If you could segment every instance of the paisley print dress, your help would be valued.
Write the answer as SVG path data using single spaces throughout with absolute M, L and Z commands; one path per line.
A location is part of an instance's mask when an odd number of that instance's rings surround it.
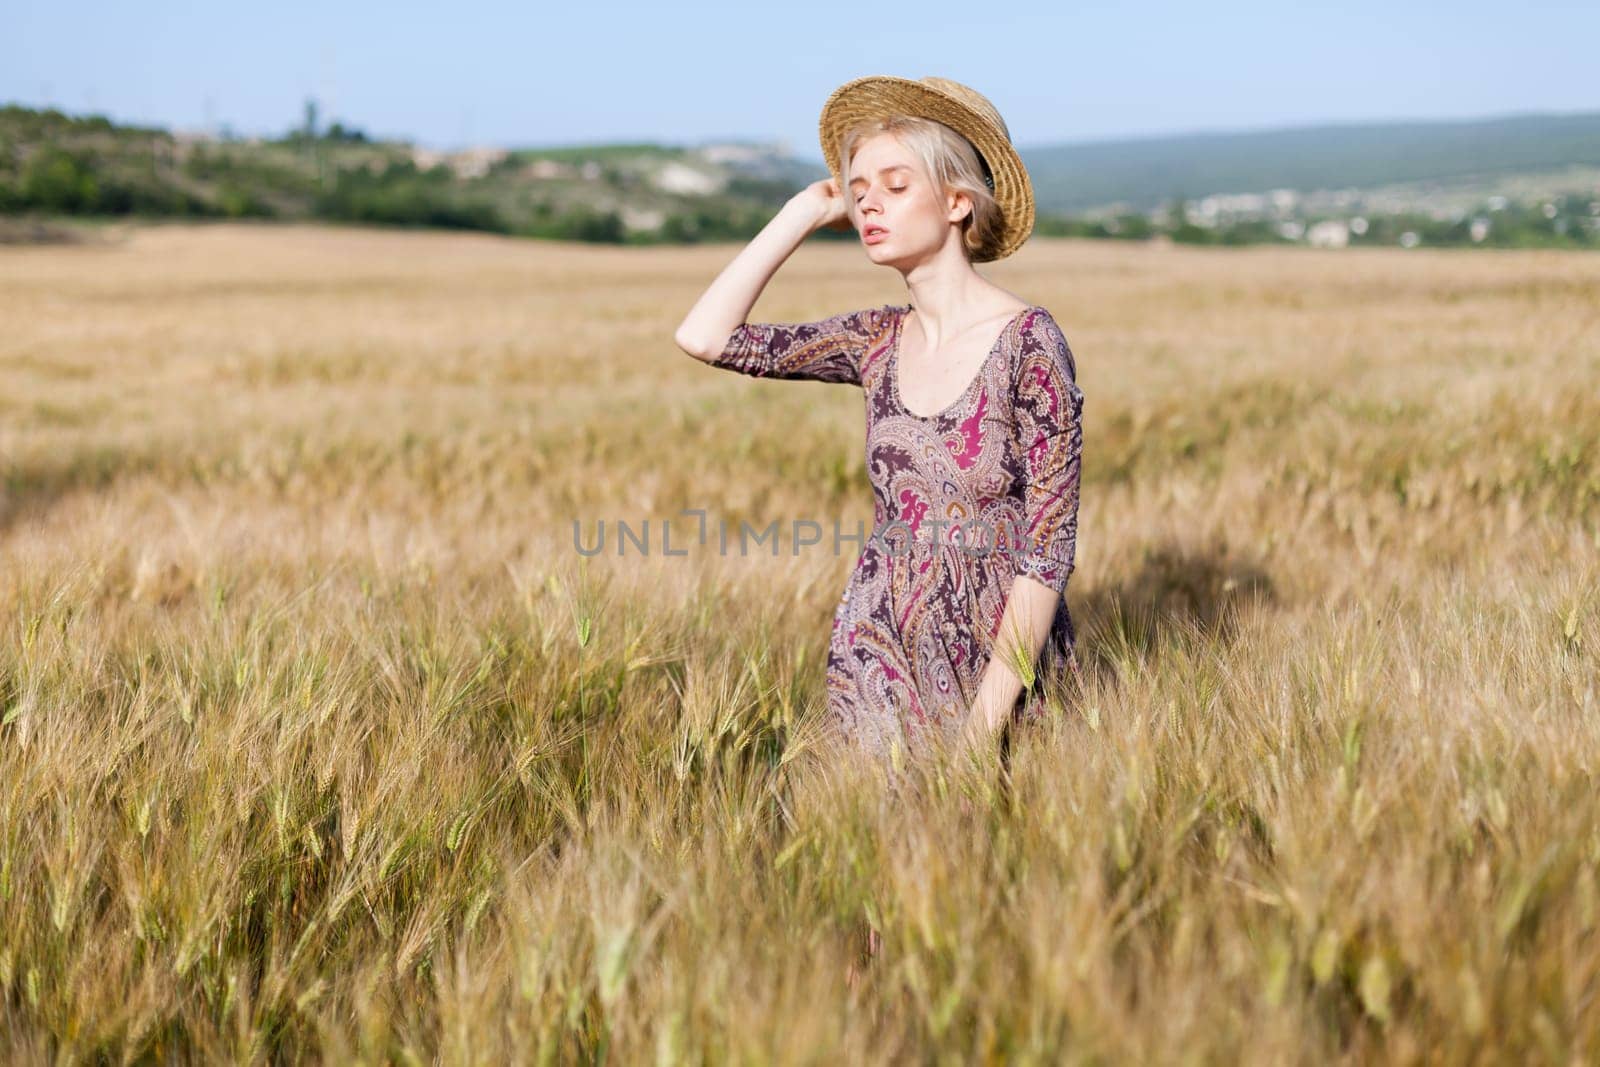
M 963 393 L 937 414 L 919 415 L 901 403 L 897 375 L 900 332 L 911 305 L 883 305 L 804 323 L 743 323 L 711 365 L 754 377 L 822 381 L 860 386 L 865 394 L 866 463 L 874 495 L 874 521 L 834 613 L 827 669 L 829 724 L 843 738 L 883 755 L 896 743 L 915 751 L 933 730 L 952 740 L 962 726 L 991 656 L 1012 584 L 1021 575 L 1061 593 L 1049 637 L 1035 662 L 1011 667 L 1021 679 L 1033 675 L 1011 712 L 1015 722 L 1044 714 L 1043 684 L 1066 669 L 1077 673 L 1074 626 L 1064 592 L 1074 565 L 1079 493 L 1082 395 L 1075 381 L 1075 359 L 1058 324 L 1044 307 L 1030 306 L 1009 320 Z

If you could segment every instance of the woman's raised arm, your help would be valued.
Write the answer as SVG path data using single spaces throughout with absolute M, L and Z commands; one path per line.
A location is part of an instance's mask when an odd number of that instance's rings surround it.
M 837 226 L 847 218 L 844 199 L 832 177 L 816 181 L 790 198 L 767 225 L 731 261 L 705 290 L 675 331 L 674 340 L 681 349 L 700 360 L 710 362 L 723 352 L 734 331 L 743 324 L 762 291 L 780 266 L 811 233 L 824 226 Z

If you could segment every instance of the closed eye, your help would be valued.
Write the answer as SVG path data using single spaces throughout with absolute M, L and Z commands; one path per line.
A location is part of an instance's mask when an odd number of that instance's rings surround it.
M 905 190 L 906 186 L 898 186 L 896 187 L 889 187 L 889 191 L 894 192 L 900 192 Z M 864 195 L 864 194 L 856 196 L 856 203 L 860 202 Z

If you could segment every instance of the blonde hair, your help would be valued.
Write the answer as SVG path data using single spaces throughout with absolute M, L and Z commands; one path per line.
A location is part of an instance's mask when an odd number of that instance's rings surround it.
M 943 195 L 959 192 L 969 196 L 972 208 L 961 222 L 964 249 L 969 262 L 985 249 L 997 247 L 1002 231 L 1002 213 L 994 197 L 987 169 L 971 142 L 951 128 L 934 120 L 916 116 L 898 115 L 870 121 L 847 130 L 840 138 L 838 158 L 844 161 L 845 179 L 847 184 L 849 167 L 855 149 L 865 140 L 880 133 L 890 133 L 921 162 L 923 169 Z

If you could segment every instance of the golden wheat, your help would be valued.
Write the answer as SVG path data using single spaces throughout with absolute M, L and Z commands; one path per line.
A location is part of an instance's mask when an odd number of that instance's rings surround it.
M 1073 346 L 1087 403 L 1078 568 L 1069 587 L 1088 679 L 1084 692 L 1053 691 L 1062 715 L 1015 737 L 1007 766 L 917 763 L 892 780 L 819 744 L 828 624 L 852 551 L 723 553 L 692 543 L 693 521 L 871 523 L 858 391 L 813 383 L 759 382 L 696 364 L 671 344 L 672 326 L 733 249 L 639 250 L 312 227 L 157 226 L 107 245 L 0 248 L 0 1051 L 7 1060 L 657 1061 L 1008 1060 L 1039 1062 L 1591 1061 L 1600 1051 L 1598 915 L 1600 735 L 1600 257 L 1561 253 L 1167 248 L 1040 239 L 986 274 L 1055 314 Z M 814 244 L 786 264 L 753 316 L 789 322 L 905 297 L 850 246 Z M 579 555 L 572 527 L 650 518 L 652 553 Z M 885 938 L 857 984 L 842 980 L 869 921 Z M 662 556 L 657 528 L 668 519 L 687 556 Z

